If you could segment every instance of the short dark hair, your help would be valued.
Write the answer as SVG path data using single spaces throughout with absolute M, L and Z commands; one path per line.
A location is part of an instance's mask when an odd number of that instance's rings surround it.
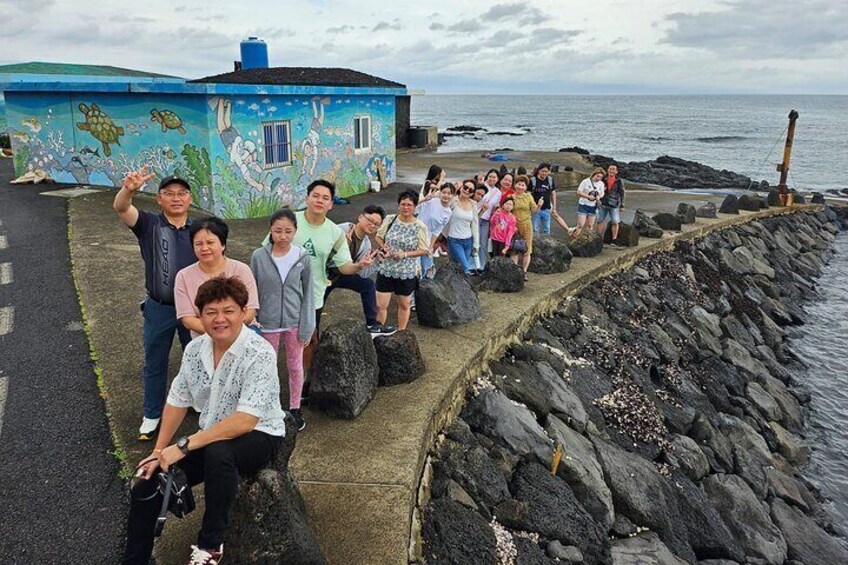
M 307 188 L 307 195 L 311 194 L 311 193 L 316 187 L 321 186 L 325 187 L 330 191 L 331 197 L 335 197 L 336 190 L 335 185 L 331 182 L 327 180 L 323 179 L 317 179 L 309 184 Z
M 271 226 L 277 221 L 283 219 L 288 219 L 297 229 L 297 222 L 296 215 L 289 208 L 283 208 L 278 210 L 271 215 L 269 222 L 269 226 Z
M 403 191 L 399 194 L 397 199 L 397 203 L 400 204 L 402 200 L 407 199 L 411 200 L 415 206 L 418 204 L 418 193 L 412 190 L 407 189 Z
M 212 216 L 213 217 L 204 218 L 193 222 L 190 227 L 189 233 L 192 244 L 197 233 L 203 230 L 206 230 L 218 237 L 222 245 L 226 246 L 229 228 L 227 224 L 220 218 Z
M 219 301 L 228 298 L 232 298 L 242 309 L 246 307 L 249 297 L 247 289 L 244 283 L 238 277 L 231 277 L 219 276 L 211 279 L 203 283 L 198 289 L 195 301 L 195 306 L 201 314 L 204 307 L 210 303 Z
M 496 176 L 499 181 L 500 179 L 500 173 L 497 169 L 493 168 L 488 171 L 487 172 L 484 178 L 487 178 L 490 174 L 495 173 Z
M 551 164 L 546 162 L 542 162 L 536 167 L 535 172 L 536 173 L 533 174 L 538 173 L 539 170 L 547 168 L 550 171 L 552 168 Z
M 456 187 L 452 184 L 454 183 L 446 182 L 441 185 L 441 186 L 439 190 L 441 191 L 446 189 L 446 188 L 450 190 L 452 194 L 456 194 Z
M 368 204 L 363 210 L 362 214 L 378 214 L 383 220 L 386 214 L 384 209 L 380 206 L 372 204 Z

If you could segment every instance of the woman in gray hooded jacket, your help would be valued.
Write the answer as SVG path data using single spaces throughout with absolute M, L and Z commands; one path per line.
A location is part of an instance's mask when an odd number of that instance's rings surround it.
M 278 353 L 281 337 L 285 344 L 290 396 L 289 408 L 300 431 L 306 426 L 300 408 L 301 396 L 304 382 L 303 349 L 310 340 L 315 328 L 315 311 L 309 255 L 302 247 L 292 244 L 297 228 L 296 216 L 288 209 L 282 209 L 270 217 L 270 241 L 253 252 L 250 262 L 250 267 L 256 281 L 260 307 L 255 319 L 261 334 Z

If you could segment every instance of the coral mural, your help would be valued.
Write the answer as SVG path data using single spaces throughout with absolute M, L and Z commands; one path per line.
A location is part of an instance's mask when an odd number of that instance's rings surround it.
M 177 173 L 191 182 L 195 205 L 226 218 L 262 217 L 282 206 L 299 207 L 305 197 L 306 186 L 316 178 L 327 178 L 336 183 L 342 197 L 364 192 L 371 180 L 395 178 L 395 105 L 393 96 L 346 95 L 342 96 L 278 95 L 210 96 L 195 94 L 6 92 L 6 113 L 17 175 L 31 168 L 44 169 L 54 180 L 65 183 L 119 186 L 125 173 L 145 165 L 157 176 L 147 190 L 152 190 L 161 178 Z

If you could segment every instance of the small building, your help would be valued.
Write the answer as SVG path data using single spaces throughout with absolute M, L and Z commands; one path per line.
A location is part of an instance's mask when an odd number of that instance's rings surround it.
M 189 81 L 152 75 L 139 80 L 128 77 L 115 81 L 67 81 L 35 80 L 4 81 L 8 130 L 13 147 L 16 173 L 21 175 L 29 168 L 45 170 L 56 182 L 120 187 L 125 172 L 145 166 L 160 179 L 176 173 L 190 181 L 195 205 L 224 218 L 262 217 L 282 206 L 300 207 L 308 183 L 319 177 L 335 182 L 342 197 L 366 191 L 372 181 L 391 182 L 395 177 L 396 122 L 408 125 L 409 101 L 405 85 L 348 69 L 262 66 L 262 57 L 251 58 L 251 69 L 238 63 L 234 72 Z M 254 39 L 242 43 L 242 60 L 247 61 L 245 45 L 254 50 L 259 42 Z M 397 114 L 398 98 L 403 109 Z

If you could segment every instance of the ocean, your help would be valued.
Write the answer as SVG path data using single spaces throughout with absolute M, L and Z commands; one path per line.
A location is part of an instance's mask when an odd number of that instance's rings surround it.
M 848 530 L 848 424 L 848 356 L 848 238 L 842 233 L 835 242 L 836 254 L 818 282 L 821 298 L 805 306 L 809 321 L 796 332 L 790 344 L 809 365 L 808 369 L 792 376 L 808 387 L 812 396 L 807 439 L 813 447 L 810 465 L 806 473 L 831 501 L 826 507 L 847 532 Z
M 436 125 L 442 133 L 450 127 L 468 125 L 486 128 L 487 132 L 507 132 L 521 135 L 511 136 L 479 132 L 471 136 L 449 137 L 439 151 L 508 149 L 554 151 L 564 147 L 578 146 L 623 161 L 644 161 L 667 155 L 693 160 L 720 169 L 728 169 L 776 186 L 779 175 L 774 167 L 781 162 L 789 111 L 794 108 L 799 112 L 788 183 L 790 187 L 814 190 L 848 187 L 845 171 L 848 164 L 848 96 L 789 95 L 635 96 L 569 96 L 417 95 L 412 97 L 411 116 L 413 125 Z

